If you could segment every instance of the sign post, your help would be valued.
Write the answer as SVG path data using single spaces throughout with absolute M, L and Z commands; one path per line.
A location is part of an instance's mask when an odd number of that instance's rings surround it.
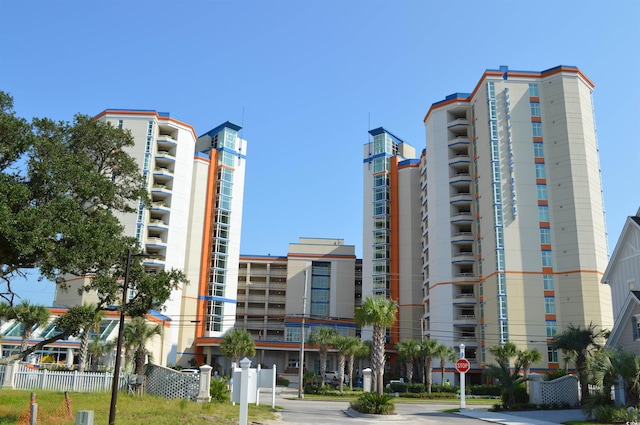
M 460 373 L 460 408 L 462 409 L 466 408 L 466 392 L 465 385 L 466 381 L 465 377 L 470 368 L 470 363 L 465 357 L 464 344 L 460 344 L 460 358 L 456 361 L 455 366 L 456 371 Z

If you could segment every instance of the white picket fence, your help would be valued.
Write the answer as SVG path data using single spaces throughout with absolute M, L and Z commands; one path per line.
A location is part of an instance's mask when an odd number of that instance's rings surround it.
M 86 372 L 80 373 L 76 371 L 60 371 L 38 370 L 28 369 L 24 365 L 20 365 L 14 370 L 13 383 L 13 388 L 18 389 L 31 390 L 35 389 L 59 391 L 84 392 L 94 392 L 109 391 L 112 386 L 113 375 L 110 373 L 90 373 Z M 119 389 L 127 389 L 128 380 L 126 376 L 120 376 Z M 0 364 L 0 387 L 5 380 L 4 378 L 6 366 Z

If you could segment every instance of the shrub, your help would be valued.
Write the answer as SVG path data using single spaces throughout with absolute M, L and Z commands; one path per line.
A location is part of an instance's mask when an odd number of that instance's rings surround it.
M 499 386 L 489 385 L 472 385 L 467 387 L 468 389 L 467 393 L 473 395 L 497 396 L 501 396 L 501 389 Z
M 351 408 L 361 413 L 370 414 L 387 415 L 395 412 L 395 405 L 393 399 L 389 396 L 385 394 L 379 396 L 377 393 L 369 392 L 370 393 L 365 393 L 355 401 L 351 402 Z
M 529 396 L 526 389 L 525 385 L 521 385 L 516 388 L 514 392 L 515 404 L 519 405 L 521 404 L 525 404 L 529 403 Z M 503 404 L 508 405 L 510 404 L 509 394 L 506 390 L 502 392 L 501 396 L 502 398 Z
M 425 385 L 420 383 L 415 383 L 417 384 L 409 384 L 407 388 L 408 390 L 408 392 L 416 394 L 423 393 L 425 392 Z
M 224 378 L 217 376 L 212 376 L 210 383 L 210 395 L 213 399 L 221 402 L 228 401 L 230 397 L 230 393 L 227 382 Z
M 597 422 L 603 422 L 607 423 L 622 422 L 622 423 L 635 420 L 637 416 L 634 417 L 635 410 L 632 412 L 627 411 L 625 407 L 621 406 L 603 405 L 604 406 L 599 406 L 594 409 L 594 417 Z
M 408 391 L 409 384 L 405 383 L 390 383 L 388 387 L 390 390 L 390 392 L 394 392 L 403 393 Z
M 276 381 L 276 385 L 279 386 L 289 387 L 290 381 L 289 380 L 282 377 L 277 377 Z
M 556 369 L 556 370 L 549 372 L 548 371 L 545 375 L 547 381 L 553 380 L 569 374 L 568 373 L 566 369 Z
M 459 391 L 459 387 L 449 385 L 447 386 L 435 384 L 433 385 L 432 386 L 432 393 L 448 393 L 455 394 Z M 468 386 L 465 392 L 470 394 Z

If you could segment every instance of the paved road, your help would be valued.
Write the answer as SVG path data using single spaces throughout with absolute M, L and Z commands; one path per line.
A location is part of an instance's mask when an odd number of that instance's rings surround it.
M 276 404 L 284 409 L 280 412 L 283 420 L 271 423 L 276 425 L 378 425 L 399 423 L 420 425 L 437 424 L 485 425 L 489 422 L 511 425 L 548 425 L 557 424 L 570 420 L 578 420 L 583 419 L 582 411 L 574 409 L 566 410 L 520 412 L 507 414 L 490 412 L 486 410 L 489 406 L 467 405 L 467 409 L 462 413 L 444 413 L 440 410 L 456 408 L 456 404 L 440 404 L 396 403 L 396 416 L 379 417 L 373 418 L 357 414 L 353 417 L 346 413 L 349 406 L 348 401 L 321 401 L 301 400 L 297 399 L 297 392 L 285 391 L 277 393 Z M 261 397 L 261 403 L 266 404 L 271 398 L 263 393 Z

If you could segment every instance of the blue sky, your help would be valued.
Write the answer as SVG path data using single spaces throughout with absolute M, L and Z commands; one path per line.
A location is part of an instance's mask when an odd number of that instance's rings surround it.
M 189 123 L 201 134 L 227 120 L 243 125 L 242 137 L 248 140 L 246 185 L 241 250 L 242 254 L 281 255 L 300 237 L 342 238 L 362 252 L 362 145 L 369 140 L 368 129 L 382 126 L 421 150 L 425 145 L 423 119 L 430 105 L 455 92 L 470 92 L 486 69 L 507 65 L 513 70 L 541 71 L 559 65 L 577 65 L 596 85 L 594 96 L 610 252 L 614 247 L 626 218 L 640 208 L 638 184 L 640 118 L 640 49 L 640 1 L 431 1 L 423 0 L 243 1 L 37 1 L 3 1 L 0 31 L 0 89 L 12 94 L 18 116 L 71 120 L 76 112 L 94 115 L 107 108 L 156 109 Z M 21 296 L 46 304 L 52 303 L 52 284 L 34 283 L 34 278 L 17 288 Z

